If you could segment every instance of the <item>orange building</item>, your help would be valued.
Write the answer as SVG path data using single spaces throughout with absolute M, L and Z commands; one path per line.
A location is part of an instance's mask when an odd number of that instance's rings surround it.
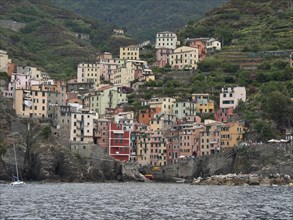
M 148 108 L 144 110 L 139 111 L 138 122 L 139 124 L 143 124 L 148 125 L 150 124 L 150 120 L 154 118 L 154 115 L 159 113 L 161 112 L 161 108 L 159 107 L 155 107 L 157 108 Z

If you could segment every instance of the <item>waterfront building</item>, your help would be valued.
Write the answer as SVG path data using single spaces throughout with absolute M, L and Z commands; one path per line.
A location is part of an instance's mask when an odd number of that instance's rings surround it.
M 111 121 L 107 119 L 101 118 L 97 119 L 95 119 L 94 122 L 95 127 L 94 128 L 94 143 L 101 147 L 108 153 L 109 151 L 109 133 Z
M 129 161 L 130 159 L 130 148 L 131 138 L 130 140 L 131 134 L 131 130 L 127 130 L 127 128 L 121 123 L 112 123 L 110 124 L 109 137 L 109 155 L 115 159 L 117 160 L 124 161 Z
M 167 140 L 164 136 L 162 130 L 156 130 L 150 133 L 150 165 L 157 166 L 162 166 L 167 164 L 167 152 L 166 148 Z
M 238 145 L 243 139 L 244 130 L 244 126 L 243 123 L 239 122 L 229 122 L 231 123 L 222 124 L 221 129 L 221 148 L 225 148 L 234 147 Z
M 94 119 L 98 119 L 98 114 L 95 112 L 90 111 L 86 109 L 79 109 L 78 111 L 71 114 L 71 124 L 70 137 L 70 141 L 74 144 L 75 142 L 92 144 L 94 141 L 93 136 L 94 138 Z

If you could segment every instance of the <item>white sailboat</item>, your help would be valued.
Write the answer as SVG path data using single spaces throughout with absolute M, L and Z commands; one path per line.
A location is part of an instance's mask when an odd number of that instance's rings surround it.
M 12 186 L 23 186 L 25 183 L 24 182 L 19 180 L 19 176 L 17 162 L 16 155 L 15 144 L 13 145 L 14 147 L 14 154 L 15 160 L 16 172 L 17 176 L 15 181 L 10 184 Z

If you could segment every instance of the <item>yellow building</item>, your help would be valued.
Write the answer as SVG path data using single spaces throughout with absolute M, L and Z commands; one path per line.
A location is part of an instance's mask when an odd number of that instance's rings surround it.
M 238 122 L 230 122 L 232 123 L 223 124 L 221 127 L 221 148 L 232 147 L 239 145 L 237 144 L 243 140 L 244 127 L 242 123 Z
M 30 90 L 18 89 L 15 90 L 14 107 L 17 116 L 22 117 L 37 117 L 41 118 L 48 117 L 48 91 L 43 91 L 35 88 Z
M 210 94 L 206 94 L 196 93 L 197 94 L 192 94 L 192 101 L 196 103 L 196 109 L 197 113 L 213 113 L 214 111 L 214 101 L 210 100 L 209 95 Z
M 139 47 L 136 45 L 129 45 L 131 46 L 121 47 L 120 48 L 120 59 L 127 60 L 137 60 L 141 59 L 139 57 Z
M 220 139 L 221 125 L 222 123 L 211 120 L 205 120 L 204 125 L 203 123 L 203 128 L 200 128 L 200 156 L 204 156 L 213 154 L 217 153 L 220 149 Z
M 29 117 L 46 118 L 51 117 L 53 113 L 53 109 L 49 110 L 53 106 L 64 104 L 63 99 L 64 101 L 65 91 L 61 91 L 62 84 L 50 85 L 44 83 L 44 84 L 33 85 L 30 89 L 16 89 L 15 92 L 14 103 L 14 108 L 17 116 L 22 117 Z
M 183 46 L 174 50 L 173 55 L 172 53 L 169 57 L 169 63 L 172 68 L 177 69 L 188 69 L 197 68 L 198 58 L 198 50 L 199 49 L 190 47 L 184 46 Z

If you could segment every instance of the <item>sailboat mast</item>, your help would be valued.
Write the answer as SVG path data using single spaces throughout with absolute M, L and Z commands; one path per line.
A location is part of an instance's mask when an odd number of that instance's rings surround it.
M 16 155 L 15 144 L 13 144 L 14 148 L 14 152 L 15 162 L 16 168 L 17 180 L 18 182 L 19 178 L 18 169 Z

